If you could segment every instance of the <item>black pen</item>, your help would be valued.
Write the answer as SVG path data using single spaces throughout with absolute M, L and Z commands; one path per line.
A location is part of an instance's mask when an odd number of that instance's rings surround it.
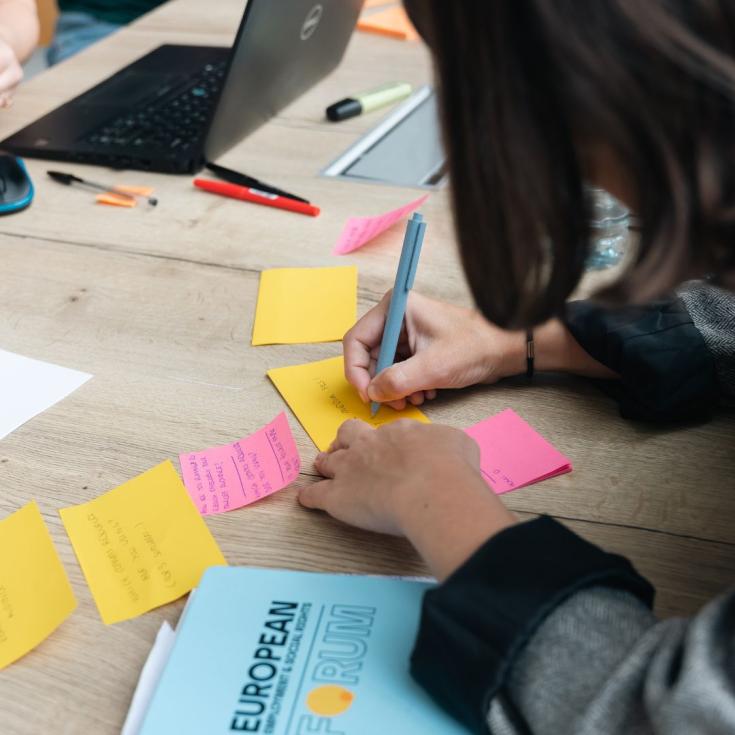
M 158 200 L 154 197 L 150 197 L 121 190 L 114 186 L 109 186 L 80 178 L 70 173 L 48 170 L 47 175 L 59 183 L 69 186 L 76 185 L 96 191 L 113 193 L 118 196 L 134 201 L 137 199 L 141 199 L 147 202 L 150 206 L 157 206 Z
M 287 192 L 254 178 L 238 172 L 213 163 L 206 163 L 205 167 L 222 179 L 228 182 L 270 193 L 307 204 L 311 203 L 307 200 Z

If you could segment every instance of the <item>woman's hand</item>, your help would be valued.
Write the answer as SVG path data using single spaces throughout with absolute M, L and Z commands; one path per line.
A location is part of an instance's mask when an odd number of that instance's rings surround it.
M 404 409 L 407 400 L 414 405 L 421 405 L 426 398 L 433 398 L 439 388 L 459 388 L 479 383 L 490 383 L 525 370 L 525 333 L 502 330 L 490 324 L 476 311 L 433 300 L 412 291 L 410 295 L 395 364 L 373 378 L 391 295 L 391 291 L 347 333 L 343 339 L 346 378 L 358 391 L 363 401 L 385 402 L 397 410 Z
M 36 47 L 39 36 L 39 21 L 36 0 L 0 0 L 0 107 L 9 107 L 12 103 L 13 95 L 16 88 L 23 78 L 21 63 L 29 58 Z
M 304 488 L 298 497 L 304 506 L 324 510 L 336 518 L 350 524 L 376 532 L 407 536 L 425 560 L 436 577 L 444 580 L 491 536 L 517 521 L 483 481 L 479 468 L 479 449 L 474 441 L 460 430 L 402 419 L 375 429 L 358 420 L 350 420 L 341 425 L 337 438 L 328 451 L 317 456 L 315 466 L 327 479 Z
M 343 341 L 346 378 L 358 391 L 363 401 L 374 401 L 386 403 L 397 410 L 405 408 L 407 402 L 417 405 L 435 397 L 438 388 L 460 388 L 479 383 L 493 384 L 504 377 L 526 373 L 526 331 L 507 331 L 492 325 L 478 312 L 431 299 L 412 291 L 409 295 L 407 310 L 394 364 L 375 376 L 375 369 L 391 294 L 387 293 L 378 305 L 364 315 L 345 336 Z M 557 318 L 534 328 L 535 370 L 567 372 L 594 378 L 614 379 L 619 377 L 608 368 L 595 360 L 579 345 L 564 324 Z
M 23 78 L 23 71 L 14 50 L 7 41 L 0 37 L 0 107 L 8 107 L 12 105 L 12 99 L 16 88 Z

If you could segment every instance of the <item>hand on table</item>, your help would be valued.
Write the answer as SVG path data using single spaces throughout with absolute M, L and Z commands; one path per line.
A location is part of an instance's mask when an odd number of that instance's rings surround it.
M 460 565 L 492 535 L 517 521 L 487 486 L 479 471 L 479 449 L 475 442 L 462 431 L 440 425 L 427 425 L 408 420 L 400 420 L 375 429 L 358 419 L 343 423 L 329 451 L 316 456 L 315 467 L 326 479 L 303 488 L 298 499 L 304 506 L 323 510 L 339 520 L 371 531 L 407 536 L 439 579 L 445 578 Z
M 436 396 L 436 389 L 464 387 L 479 383 L 493 383 L 502 378 L 525 370 L 525 336 L 523 332 L 511 332 L 497 328 L 488 322 L 476 311 L 433 300 L 412 291 L 410 295 L 395 364 L 373 378 L 391 293 L 387 293 L 379 303 L 356 323 L 343 339 L 346 378 L 358 391 L 363 401 L 373 400 L 386 403 L 397 410 L 402 410 L 408 402 L 417 405 Z
M 0 107 L 11 107 L 14 93 L 23 76 L 23 70 L 14 51 L 8 42 L 0 37 Z

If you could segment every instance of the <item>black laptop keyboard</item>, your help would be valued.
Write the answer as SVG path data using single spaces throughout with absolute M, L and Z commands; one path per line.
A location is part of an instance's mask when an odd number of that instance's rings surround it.
M 111 149 L 126 148 L 151 148 L 184 151 L 200 141 L 214 105 L 217 101 L 225 73 L 226 60 L 218 63 L 205 65 L 200 74 L 187 81 L 184 87 L 180 86 L 167 92 L 157 94 L 156 99 L 148 102 L 106 122 L 82 137 L 81 142 Z

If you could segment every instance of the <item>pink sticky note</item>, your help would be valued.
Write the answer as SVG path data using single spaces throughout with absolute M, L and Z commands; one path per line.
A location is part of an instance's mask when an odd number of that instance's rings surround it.
M 287 486 L 299 475 L 300 457 L 285 414 L 281 414 L 266 426 L 245 439 L 227 445 L 219 446 L 198 452 L 183 453 L 179 456 L 184 483 L 192 500 L 202 515 L 221 513 L 248 505 Z
M 479 444 L 481 452 L 481 471 L 486 481 L 496 494 L 502 494 L 551 477 L 571 471 L 572 467 L 570 460 L 558 451 L 512 410 L 507 409 L 496 415 L 488 418 L 464 430 Z
M 332 252 L 333 255 L 347 254 L 361 247 L 385 231 L 406 216 L 421 206 L 428 199 L 428 194 L 404 206 L 384 214 L 371 217 L 352 217 L 348 219 Z

